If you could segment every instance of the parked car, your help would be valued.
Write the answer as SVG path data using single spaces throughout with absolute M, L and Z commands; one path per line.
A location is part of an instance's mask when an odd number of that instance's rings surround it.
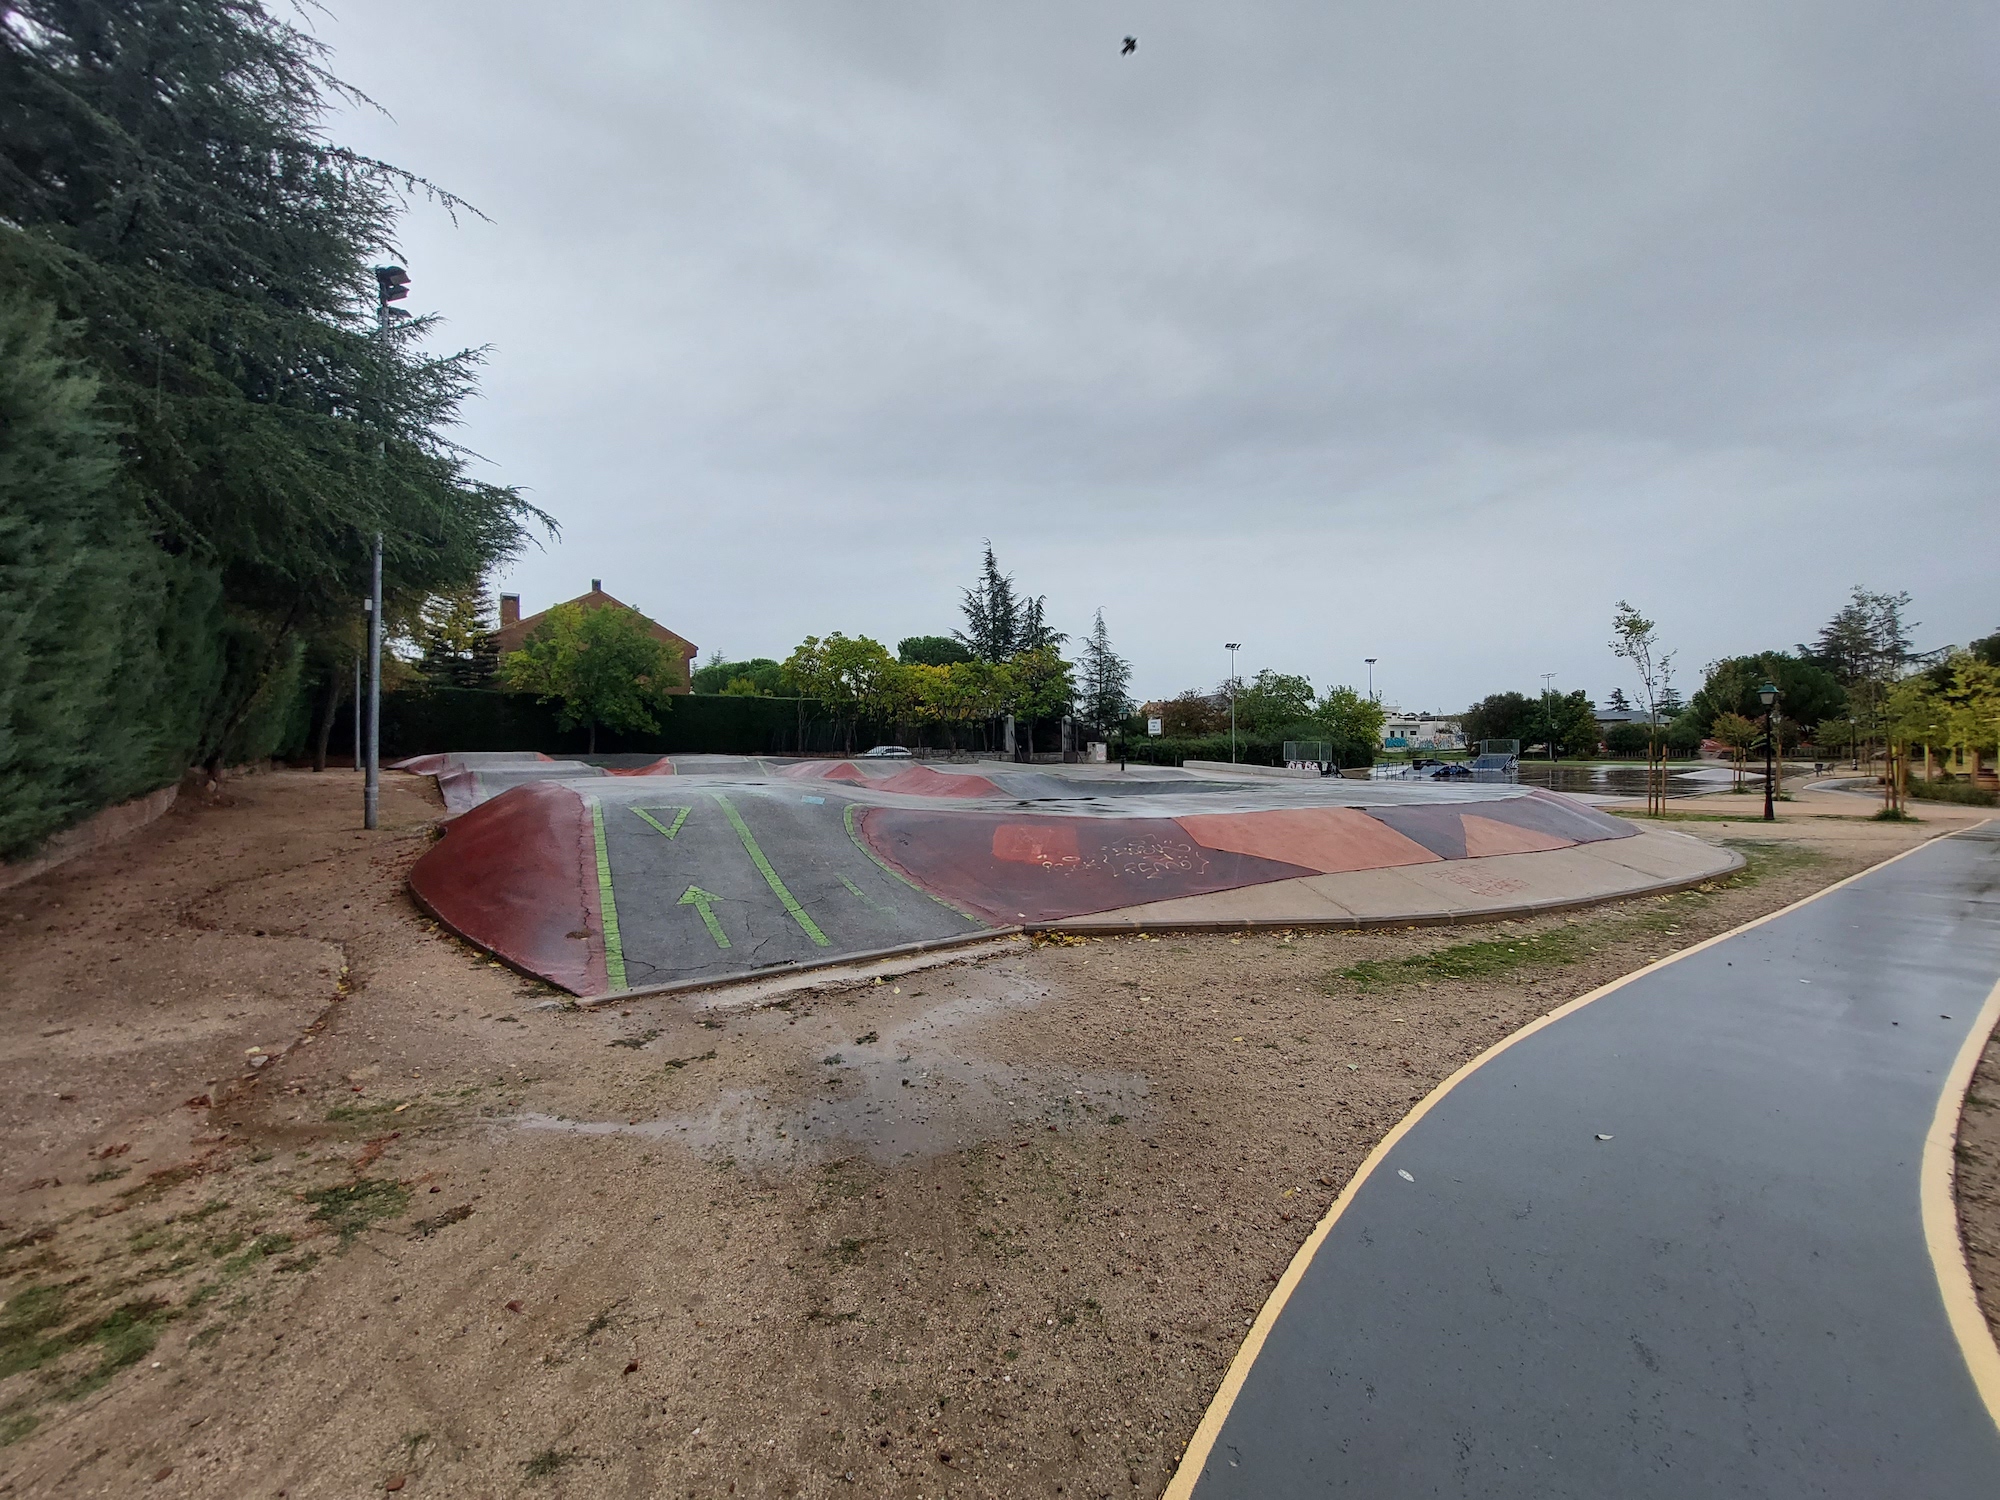
M 1446 762 L 1438 764 L 1437 768 L 1430 773 L 1430 779 L 1447 779 L 1470 778 L 1473 774 L 1472 770 L 1465 762 Z
M 896 745 L 881 745 L 864 752 L 863 758 L 913 758 L 910 749 Z

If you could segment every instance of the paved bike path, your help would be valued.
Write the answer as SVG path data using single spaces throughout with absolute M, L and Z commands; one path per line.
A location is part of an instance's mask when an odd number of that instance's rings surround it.
M 2000 1435 L 1951 1324 L 1920 1207 L 1920 1166 L 1946 1079 L 2000 980 L 2000 823 L 1934 842 L 1800 907 L 1643 974 L 1498 1052 L 1431 1105 L 1358 1184 L 1281 1308 L 1206 1453 L 1206 1423 L 1170 1493 L 1207 1499 L 1341 1495 L 1621 1500 L 1923 1495 L 1936 1500 L 2000 1495 Z

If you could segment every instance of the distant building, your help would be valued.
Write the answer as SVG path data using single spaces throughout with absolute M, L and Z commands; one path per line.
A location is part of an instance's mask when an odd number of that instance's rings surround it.
M 668 690 L 674 693 L 690 693 L 692 665 L 698 649 L 694 644 L 603 591 L 601 579 L 592 579 L 590 592 L 565 602 L 586 609 L 614 607 L 628 610 L 644 622 L 654 635 L 679 657 L 679 678 Z M 508 653 L 522 649 L 529 634 L 548 611 L 543 611 L 525 618 L 521 616 L 519 595 L 502 593 L 500 597 L 500 627 L 496 636 L 497 649 L 503 658 Z
M 1389 710 L 1380 731 L 1384 749 L 1436 750 L 1463 749 L 1465 745 L 1459 716 L 1428 713 L 1409 713 L 1399 710 Z

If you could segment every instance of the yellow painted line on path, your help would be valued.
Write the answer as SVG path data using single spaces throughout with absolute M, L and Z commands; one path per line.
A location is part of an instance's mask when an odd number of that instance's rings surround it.
M 1934 1120 L 1925 1142 L 1921 1170 L 1921 1210 L 1924 1232 L 1947 1315 L 1973 1381 L 1995 1426 L 2000 1428 L 2000 1351 L 1977 1297 L 1956 1211 L 1955 1170 L 1957 1137 L 1965 1098 L 1982 1052 L 2000 1018 L 2000 983 L 1995 984 L 1945 1079 Z
M 1243 1341 L 1183 1456 L 1161 1500 L 1191 1500 L 1207 1459 L 1268 1336 L 1326 1237 L 1369 1178 L 1400 1141 L 1462 1081 L 1521 1041 L 1587 1005 L 1647 975 L 1802 908 L 1933 844 L 1934 837 L 1793 903 L 1631 972 L 1563 1005 L 1523 1027 L 1459 1068 L 1422 1100 L 1373 1149 L 1295 1255 Z M 1954 1332 L 1992 1417 L 2000 1424 L 2000 1384 L 1990 1389 L 1986 1380 L 2000 1381 L 2000 1354 L 1995 1354 L 1992 1336 L 1975 1298 L 1968 1313 L 1948 1282 L 1948 1267 L 1955 1265 L 1967 1298 L 1972 1297 L 1971 1278 L 1958 1243 L 1950 1180 L 1950 1144 L 1945 1147 L 1942 1223 L 1951 1253 L 1941 1252 L 1938 1235 L 1933 1231 L 1929 1165 L 1931 1146 L 1927 1141 L 1924 1208 L 1925 1231 Z M 1976 1061 L 1980 1047 L 1968 1040 L 1963 1081 L 1948 1077 L 1939 1108 L 1941 1118 L 1949 1106 L 1952 1139 L 1964 1090 L 1972 1071 L 1967 1055 Z M 1975 1031 L 1981 1042 L 1997 1018 L 1983 1012 Z M 1987 1012 L 1994 1012 L 2000 999 L 1989 998 Z M 1983 1351 L 1974 1334 L 1984 1337 Z

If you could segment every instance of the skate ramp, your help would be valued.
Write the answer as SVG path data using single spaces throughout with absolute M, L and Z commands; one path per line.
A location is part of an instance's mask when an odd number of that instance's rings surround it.
M 575 994 L 589 996 L 835 962 L 884 949 L 965 940 L 1020 926 L 1132 927 L 1445 920 L 1684 884 L 1730 868 L 1734 856 L 1682 836 L 1650 832 L 1557 794 L 1511 786 L 1450 787 L 1341 781 L 1209 781 L 1178 775 L 1067 776 L 1055 771 L 690 756 L 630 769 L 524 758 L 444 757 L 422 768 L 437 777 L 456 813 L 409 877 L 416 897 L 461 936 Z

